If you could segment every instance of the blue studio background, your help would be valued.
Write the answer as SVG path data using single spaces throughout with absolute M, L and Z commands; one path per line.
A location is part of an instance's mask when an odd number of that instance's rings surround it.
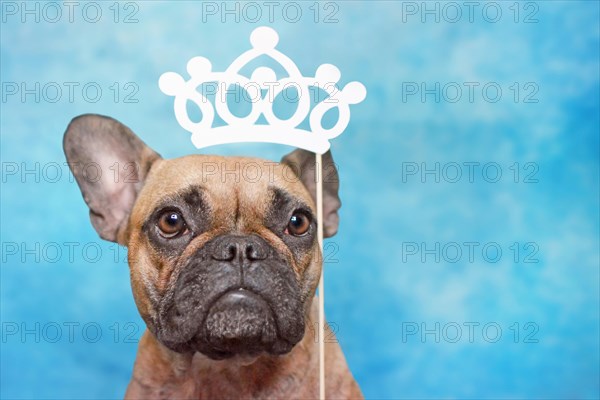
M 71 12 L 62 2 L 1 2 L 1 145 L 2 167 L 1 220 L 1 320 L 2 324 L 0 397 L 15 399 L 120 398 L 128 382 L 143 326 L 132 299 L 125 250 L 99 240 L 88 219 L 88 211 L 64 164 L 61 138 L 71 117 L 90 112 L 113 116 L 132 128 L 147 143 L 168 159 L 194 152 L 251 155 L 277 160 L 290 149 L 274 144 L 240 144 L 196 150 L 173 116 L 172 99 L 159 92 L 157 78 L 166 70 L 185 74 L 185 62 L 196 54 L 208 57 L 219 71 L 249 47 L 249 35 L 256 26 L 270 25 L 280 33 L 279 47 L 308 75 L 325 61 L 339 66 L 343 82 L 361 80 L 369 90 L 366 101 L 353 107 L 349 129 L 331 145 L 340 170 L 342 207 L 340 232 L 329 241 L 326 269 L 326 315 L 334 324 L 348 363 L 367 398 L 599 398 L 599 3 L 595 1 L 475 2 L 472 10 L 463 3 L 374 1 L 278 3 L 271 18 L 263 2 L 250 3 L 136 2 L 82 2 Z

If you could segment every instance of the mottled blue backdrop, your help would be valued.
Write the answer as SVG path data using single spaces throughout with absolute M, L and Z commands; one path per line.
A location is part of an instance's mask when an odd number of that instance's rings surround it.
M 280 34 L 280 47 L 309 75 L 324 61 L 340 66 L 342 81 L 361 80 L 370 92 L 365 102 L 353 107 L 350 127 L 331 146 L 341 174 L 341 227 L 327 248 L 326 309 L 353 372 L 367 398 L 599 398 L 599 2 L 593 1 L 504 2 L 307 2 L 287 3 L 101 2 L 76 4 L 2 1 L 1 6 L 1 145 L 2 167 L 1 222 L 1 398 L 89 399 L 122 397 L 128 381 L 143 326 L 132 299 L 125 251 L 98 239 L 87 217 L 88 211 L 63 162 L 62 135 L 71 117 L 88 112 L 110 115 L 126 123 L 165 158 L 198 152 L 173 117 L 172 100 L 158 91 L 157 78 L 165 71 L 185 72 L 185 62 L 194 55 L 208 56 L 220 70 L 249 47 L 248 36 L 257 25 L 272 25 Z M 200 152 L 259 156 L 276 160 L 290 149 L 278 145 L 244 144 L 214 147 Z

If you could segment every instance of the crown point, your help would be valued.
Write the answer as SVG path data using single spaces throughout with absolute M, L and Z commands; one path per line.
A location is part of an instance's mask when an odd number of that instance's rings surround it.
M 339 69 L 335 66 L 331 64 L 321 64 L 317 69 L 315 76 L 316 80 L 323 84 L 328 83 L 337 83 L 341 77 L 341 73 Z
M 197 56 L 199 57 L 194 57 L 189 60 L 187 64 L 186 68 L 190 76 L 201 76 L 206 74 L 211 71 L 212 66 L 209 60 L 203 57 Z
M 355 81 L 347 84 L 342 91 L 344 97 L 349 104 L 357 104 L 363 101 L 366 97 L 367 91 L 364 85 L 359 82 Z
M 279 39 L 276 31 L 272 28 L 263 26 L 255 29 L 251 34 L 250 41 L 253 47 L 258 50 L 265 51 L 273 49 L 277 44 Z
M 167 95 L 172 96 L 176 96 L 180 89 L 186 84 L 182 76 L 174 72 L 166 72 L 161 75 L 159 79 L 159 87 L 161 91 Z

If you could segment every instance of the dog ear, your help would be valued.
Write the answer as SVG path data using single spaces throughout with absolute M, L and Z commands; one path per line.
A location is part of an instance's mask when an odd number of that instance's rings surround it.
M 63 139 L 63 147 L 70 168 L 76 179 L 85 201 L 89 207 L 92 225 L 102 238 L 125 245 L 127 222 L 130 212 L 152 164 L 161 157 L 139 139 L 129 128 L 114 119 L 100 115 L 86 114 L 73 119 L 68 126 Z
M 337 233 L 339 222 L 339 218 L 338 211 L 341 206 L 341 202 L 338 194 L 339 190 L 339 177 L 338 172 L 330 151 L 328 151 L 322 155 L 321 175 L 323 182 L 323 227 L 324 237 L 329 237 L 333 236 Z M 316 158 L 314 153 L 301 149 L 297 149 L 282 158 L 281 162 L 289 166 L 300 179 L 308 190 L 312 197 L 316 201 Z

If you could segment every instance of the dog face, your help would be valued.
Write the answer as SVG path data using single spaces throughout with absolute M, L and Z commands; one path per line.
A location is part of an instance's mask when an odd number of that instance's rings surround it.
M 68 161 L 89 207 L 92 223 L 101 237 L 127 245 L 133 293 L 138 308 L 149 329 L 162 344 L 177 352 L 200 352 L 216 360 L 238 355 L 281 354 L 288 352 L 303 338 L 307 315 L 321 271 L 321 256 L 316 236 L 317 224 L 314 201 L 315 179 L 314 154 L 301 150 L 293 151 L 279 163 L 250 158 L 194 155 L 166 161 L 150 149 L 125 126 L 110 118 L 87 114 L 73 120 L 65 133 L 64 146 Z M 324 195 L 324 234 L 331 237 L 337 230 L 339 201 L 337 176 L 330 153 L 323 155 Z M 92 163 L 102 172 L 91 179 L 86 173 Z M 119 167 L 116 175 L 111 173 L 116 162 Z
M 259 169 L 251 183 L 242 178 L 241 173 L 266 163 L 261 159 L 190 156 L 184 158 L 159 162 L 150 173 L 131 214 L 130 221 L 129 257 L 135 296 L 148 324 L 161 342 L 176 351 L 199 351 L 213 358 L 221 358 L 242 352 L 251 354 L 263 352 L 286 353 L 303 337 L 305 308 L 312 297 L 320 271 L 316 233 L 315 211 L 310 195 L 299 180 L 287 182 L 283 174 L 283 166 L 277 164 L 269 172 Z

